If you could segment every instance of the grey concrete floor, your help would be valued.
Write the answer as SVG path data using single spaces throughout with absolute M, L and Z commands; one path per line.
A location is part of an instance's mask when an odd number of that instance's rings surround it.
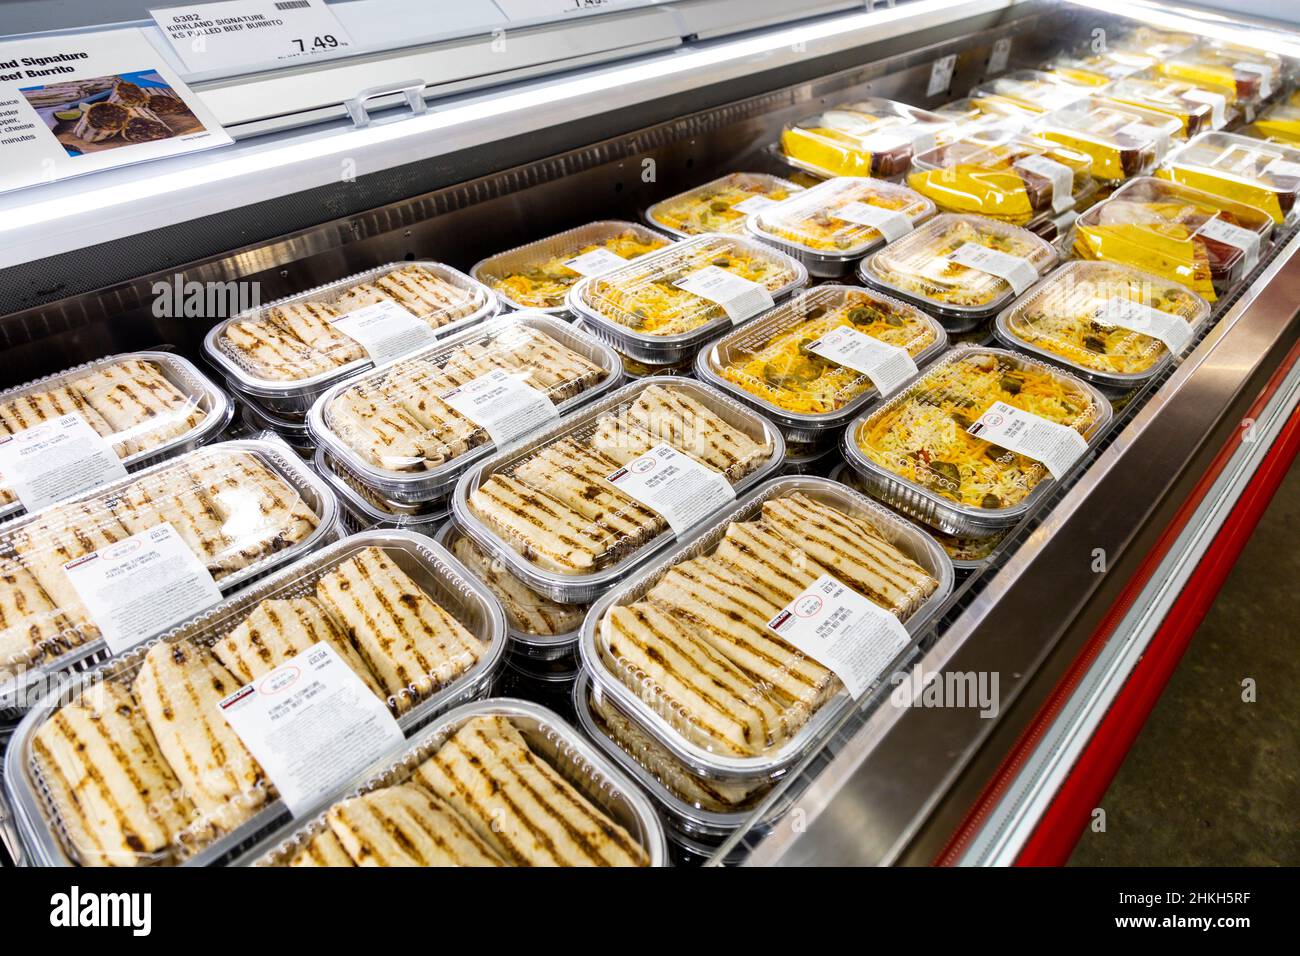
M 1300 463 L 1287 475 L 1100 804 L 1106 812 L 1106 832 L 1086 831 L 1069 861 L 1071 865 L 1141 866 L 1146 865 L 1300 865 L 1300 542 Z M 1248 677 L 1256 682 L 1256 703 L 1244 703 L 1242 683 Z

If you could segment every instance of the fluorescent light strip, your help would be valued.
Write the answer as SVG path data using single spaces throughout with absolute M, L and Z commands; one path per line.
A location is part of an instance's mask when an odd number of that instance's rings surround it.
M 1300 34 L 1261 25 L 1246 25 L 1210 11 L 1164 4 L 1157 5 L 1141 0 L 1065 0 L 1075 5 L 1134 20 L 1161 29 L 1194 34 L 1200 36 L 1253 47 L 1293 58 L 1300 58 Z

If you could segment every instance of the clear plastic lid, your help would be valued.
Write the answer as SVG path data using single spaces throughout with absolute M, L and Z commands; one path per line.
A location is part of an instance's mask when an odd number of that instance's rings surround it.
M 1285 74 L 1285 61 L 1278 54 L 1255 48 L 1217 41 L 1206 40 L 1170 58 L 1157 60 L 1153 68 L 1162 75 L 1190 81 L 1223 92 L 1231 102 L 1259 103 L 1281 89 Z
M 859 258 L 872 249 L 905 233 L 935 213 L 935 203 L 904 186 L 863 177 L 837 177 L 828 180 L 776 205 L 760 211 L 750 219 L 748 229 L 754 235 L 795 254 L 804 253 L 846 261 Z
M 1174 281 L 1110 262 L 1072 261 L 1063 265 L 999 316 L 998 331 L 1016 344 L 1068 365 L 1104 384 L 1129 385 L 1153 374 L 1168 358 L 1171 352 L 1164 338 L 1176 345 L 1186 341 L 1211 312 L 1208 302 Z M 1148 308 L 1173 317 L 1183 324 L 1164 331 L 1161 318 L 1145 313 Z M 1145 308 L 1131 309 L 1126 303 L 1132 303 Z
M 1182 128 L 1178 119 L 1164 114 L 1092 96 L 1043 116 L 1030 127 L 1034 134 L 1092 156 L 1092 177 L 1109 182 L 1123 181 L 1148 172 L 1167 154 L 1172 139 Z
M 1051 244 L 1023 228 L 975 215 L 942 214 L 902 239 L 887 246 L 862 262 L 861 276 L 941 315 L 990 315 L 1050 269 L 1058 258 Z
M 444 264 L 423 261 L 391 264 L 290 297 L 219 323 L 207 336 L 204 347 L 209 356 L 250 394 L 288 394 L 363 368 L 370 360 L 363 344 L 336 326 L 337 321 L 355 310 L 385 302 L 393 303 L 437 331 L 468 324 L 496 313 L 496 296 L 480 283 Z
M 1225 126 L 1236 118 L 1238 111 L 1220 91 L 1200 86 L 1192 82 L 1163 76 L 1151 69 L 1118 81 L 1105 91 L 1104 96 L 1112 101 L 1172 117 L 1180 123 L 1179 138 L 1184 139 Z
M 495 457 L 462 477 L 452 506 L 458 523 L 496 557 L 505 559 L 525 583 L 558 601 L 586 603 L 648 556 L 675 538 L 665 509 L 677 508 L 679 526 L 686 527 L 726 505 L 725 485 L 741 490 L 777 468 L 785 449 L 779 433 L 760 416 L 709 387 L 687 380 L 650 377 L 621 389 L 593 407 L 574 414 L 510 452 Z M 646 487 L 617 483 L 627 474 L 645 474 L 645 468 L 627 469 L 662 444 L 682 454 L 690 464 L 675 463 L 671 468 L 695 489 L 688 498 L 674 502 L 652 497 Z M 645 501 L 656 500 L 659 511 Z
M 1146 26 L 1141 26 L 1120 34 L 1110 45 L 1111 49 L 1128 55 L 1145 57 L 1151 62 L 1172 57 L 1200 42 L 1200 38 L 1194 34 L 1161 30 Z
M 852 424 L 846 439 L 852 462 L 894 479 L 911 492 L 980 516 L 997 517 L 999 512 L 1019 518 L 1037 487 L 1053 477 L 1040 460 L 1006 449 L 968 431 L 997 401 L 1075 431 L 1092 440 L 1111 416 L 1111 408 L 1096 391 L 1072 376 L 1037 361 L 1001 349 L 959 348 L 935 363 L 901 395 Z M 896 494 L 884 497 L 892 505 Z
M 744 232 L 746 220 L 755 211 L 769 204 L 782 201 L 799 192 L 801 187 L 787 180 L 770 174 L 737 172 L 729 174 L 651 205 L 646 211 L 646 218 L 653 225 L 683 238 L 708 233 L 740 234 Z
M 512 639 L 530 646 L 544 647 L 573 642 L 589 606 L 584 604 L 561 604 L 539 593 L 520 580 L 504 561 L 493 557 L 452 522 L 448 522 L 438 533 L 436 540 L 445 547 L 480 581 L 497 597 L 503 607 Z
M 934 542 L 916 528 L 840 485 L 819 478 L 797 477 L 770 481 L 678 552 L 600 600 L 588 616 L 580 646 L 584 664 L 601 693 L 609 695 L 690 768 L 713 779 L 769 780 L 800 755 L 853 699 L 827 662 L 814 659 L 768 625 L 817 580 L 827 574 L 916 633 L 951 589 L 952 565 Z M 879 680 L 903 646 L 878 660 Z
M 1270 107 L 1258 116 L 1254 122 L 1239 131 L 1244 135 L 1300 148 L 1300 106 L 1289 103 L 1279 103 Z
M 818 425 L 828 429 L 844 423 L 869 399 L 879 394 L 869 376 L 809 350 L 808 346 L 836 328 L 846 327 L 907 352 L 916 364 L 922 364 L 946 345 L 946 335 L 936 321 L 912 306 L 868 290 L 844 285 L 822 285 L 798 296 L 754 322 L 724 336 L 699 355 L 699 376 L 737 396 L 781 424 Z
M 79 416 L 128 468 L 137 468 L 202 444 L 219 434 L 232 418 L 233 406 L 228 397 L 186 359 L 168 352 L 146 351 L 110 356 L 0 392 L 0 441 L 73 414 Z M 8 479 L 0 473 L 0 518 L 21 512 L 23 505 Z
M 905 172 L 913 154 L 930 148 L 954 125 L 950 118 L 893 101 L 877 98 L 842 104 L 816 115 L 786 126 L 781 135 L 781 150 L 785 159 L 793 165 L 826 176 L 893 178 Z
M 1029 108 L 1011 99 L 991 94 L 959 98 L 937 108 L 936 114 L 954 120 L 952 140 L 965 138 L 990 129 L 1001 129 L 1011 133 L 1019 132 L 1034 118 L 1040 114 L 1041 110 Z
M 667 852 L 663 831 L 651 805 L 637 787 L 574 729 L 549 710 L 522 700 L 495 698 L 458 707 L 414 737 L 406 751 L 350 787 L 346 795 L 309 820 L 289 825 L 249 852 L 243 861 L 270 866 L 664 866 Z
M 627 336 L 680 342 L 683 335 L 693 342 L 734 321 L 722 299 L 730 290 L 708 297 L 685 286 L 722 271 L 742 281 L 736 284 L 750 318 L 763 308 L 748 301 L 761 299 L 763 293 L 774 301 L 806 282 L 806 268 L 788 256 L 750 237 L 709 234 L 686 240 L 652 254 L 615 271 L 580 283 L 570 295 L 571 304 L 595 329 L 611 328 Z
M 308 428 L 329 452 L 381 496 L 414 501 L 421 491 L 425 500 L 446 492 L 455 476 L 450 469 L 473 451 L 493 447 L 494 435 L 537 427 L 546 421 L 533 406 L 545 400 L 558 411 L 618 383 L 618 359 L 599 343 L 574 333 L 564 322 L 537 313 L 512 313 L 406 358 L 374 370 L 334 387 L 313 406 Z M 509 386 L 485 395 L 496 408 L 476 409 L 462 398 L 497 381 Z M 496 415 L 512 403 L 518 411 L 504 417 Z
M 419 530 L 431 530 L 448 517 L 450 510 L 450 497 L 410 503 L 396 501 L 382 496 L 330 455 L 321 446 L 313 446 L 311 452 L 314 468 L 338 499 L 340 506 L 340 515 L 347 530 L 354 533 L 375 528 L 407 528 Z
M 1069 82 L 1082 86 L 1101 87 L 1149 67 L 1152 61 L 1144 55 L 1127 53 L 1119 51 L 1107 51 L 1099 53 L 1078 56 L 1060 55 L 1043 66 L 1043 71 L 1056 75 Z
M 103 619 L 92 612 L 64 566 L 167 523 L 222 590 L 229 590 L 319 544 L 335 531 L 336 505 L 328 490 L 282 445 L 261 441 L 236 441 L 200 448 L 85 496 L 12 521 L 0 530 L 0 696 L 5 698 L 40 675 L 105 651 Z
M 1273 220 L 1265 211 L 1167 180 L 1145 177 L 1130 181 L 1102 202 L 1086 211 L 1076 219 L 1073 250 L 1081 258 L 1119 262 L 1179 282 L 1211 302 L 1239 282 L 1255 265 L 1273 230 Z
M 969 97 L 977 102 L 985 97 L 999 97 L 1033 113 L 1044 113 L 1060 109 L 1089 95 L 1089 89 L 1067 81 L 1053 74 L 1030 70 L 1018 70 L 988 81 L 974 89 Z
M 536 309 L 551 312 L 563 312 L 568 291 L 581 278 L 617 267 L 620 260 L 631 260 L 669 244 L 671 239 L 635 223 L 618 221 L 597 221 L 485 258 L 471 269 L 472 277 L 488 286 L 508 305 L 516 309 Z
M 1239 135 L 1213 132 L 1195 138 L 1168 158 L 1155 174 L 1159 177 L 1265 210 L 1279 226 L 1293 214 L 1300 189 L 1300 150 Z
M 1090 155 L 1041 138 L 1019 135 L 1005 135 L 1005 129 L 992 136 L 983 135 L 961 140 L 916 156 L 906 182 L 946 212 L 973 213 L 1022 226 L 1044 217 L 1051 218 L 1074 208 L 1095 190 Z

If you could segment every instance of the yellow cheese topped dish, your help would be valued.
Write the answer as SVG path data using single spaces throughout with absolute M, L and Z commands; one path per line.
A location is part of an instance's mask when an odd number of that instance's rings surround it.
M 1157 372 L 1171 354 L 1165 340 L 1184 344 L 1210 313 L 1210 304 L 1177 282 L 1113 262 L 1071 261 L 1048 276 L 1045 280 L 998 315 L 997 334 L 1010 344 L 1069 366 L 1098 383 L 1120 386 L 1130 385 Z M 1173 317 L 1179 324 L 1166 323 L 1148 309 Z
M 1057 75 L 1031 70 L 1018 70 L 986 82 L 975 89 L 971 94 L 971 98 L 977 100 L 987 97 L 997 97 L 1007 100 L 1032 113 L 1044 113 L 1059 109 L 1089 95 L 1089 89 L 1067 81 Z
M 1117 51 L 1107 51 L 1099 53 L 1078 56 L 1060 55 L 1043 66 L 1043 71 L 1056 75 L 1075 85 L 1094 87 L 1103 87 L 1114 81 L 1140 71 L 1150 66 L 1151 60 L 1144 55 L 1124 53 Z
M 1205 41 L 1170 58 L 1158 60 L 1153 69 L 1162 75 L 1186 80 L 1224 92 L 1232 103 L 1260 103 L 1281 88 L 1284 75 L 1284 60 L 1275 53 L 1241 45 L 1212 41 Z
M 836 107 L 786 127 L 781 136 L 781 151 L 787 161 L 796 166 L 826 176 L 895 177 L 905 172 L 914 152 L 931 148 L 953 125 L 948 118 L 889 100 L 870 98 Z
M 1241 130 L 1242 134 L 1274 142 L 1300 147 L 1300 106 L 1289 103 L 1279 103 L 1270 107 L 1260 114 L 1254 122 Z
M 1029 128 L 1036 135 L 1086 154 L 1092 158 L 1091 174 L 1095 179 L 1112 184 L 1144 174 L 1153 168 L 1167 153 L 1171 140 L 1181 129 L 1180 121 L 1168 115 L 1118 103 L 1098 97 L 1088 97 L 1042 117 Z
M 677 236 L 686 237 L 707 233 L 744 233 L 747 218 L 760 209 L 784 200 L 800 191 L 801 187 L 785 179 L 767 174 L 738 172 L 727 175 L 653 204 L 646 212 L 647 221 Z
M 1296 212 L 1296 200 L 1300 190 L 1300 150 L 1244 136 L 1217 132 L 1200 135 L 1170 157 L 1156 172 L 1157 176 L 1262 209 L 1280 226 Z
M 1200 86 L 1189 80 L 1166 77 L 1149 70 L 1117 81 L 1101 95 L 1114 102 L 1175 118 L 1181 126 L 1176 137 L 1184 139 L 1221 128 L 1235 120 L 1240 111 L 1231 104 L 1222 91 Z
M 557 312 L 564 310 L 566 294 L 581 278 L 617 267 L 621 260 L 630 260 L 668 245 L 671 240 L 636 223 L 600 220 L 485 259 L 474 266 L 470 275 L 495 291 L 507 304 L 517 309 L 535 309 Z
M 1273 219 L 1263 210 L 1163 179 L 1145 177 L 1130 181 L 1101 203 L 1084 212 L 1076 222 L 1072 251 L 1080 258 L 1119 262 L 1179 282 L 1211 302 L 1234 287 L 1253 267 L 1273 230 Z

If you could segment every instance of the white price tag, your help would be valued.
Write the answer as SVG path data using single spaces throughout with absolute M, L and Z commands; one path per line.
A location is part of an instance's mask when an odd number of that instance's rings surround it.
M 1226 97 L 1221 94 L 1197 88 L 1181 91 L 1181 98 L 1187 101 L 1209 105 L 1211 109 L 1211 125 L 1213 129 L 1218 130 L 1226 124 Z
M 1265 65 L 1251 62 L 1239 61 L 1232 64 L 1235 70 L 1254 74 L 1260 76 L 1260 98 L 1268 98 L 1273 92 L 1272 77 L 1272 70 Z
M 861 697 L 879 677 L 892 660 L 910 643 L 910 635 L 898 618 L 827 573 L 820 577 L 769 622 L 766 626 L 787 642 L 836 674 L 854 699 Z
M 779 201 L 760 194 L 751 196 L 742 201 L 735 204 L 731 207 L 734 211 L 740 212 L 748 216 L 779 204 Z
M 1258 261 L 1261 247 L 1261 238 L 1257 233 L 1227 222 L 1215 216 L 1203 223 L 1196 231 L 1195 235 L 1202 235 L 1215 241 L 1241 250 L 1245 258 L 1244 272 L 1249 272 Z
M 583 276 L 588 277 L 601 275 L 627 264 L 627 260 L 604 247 L 599 247 L 588 252 L 564 261 L 565 266 Z
M 437 340 L 433 328 L 394 301 L 386 300 L 353 310 L 332 321 L 336 328 L 359 343 L 377 366 L 429 345 Z
M 949 54 L 934 61 L 927 86 L 927 97 L 933 97 L 947 90 L 951 85 L 956 62 L 956 54 Z
M 240 66 L 298 61 L 351 51 L 355 44 L 325 0 L 224 0 L 218 2 L 151 9 L 150 14 L 190 73 L 200 73 Z
M 12 434 L 0 436 L 0 477 L 29 512 L 126 477 L 126 469 L 110 445 L 79 414 L 73 413 Z
M 556 17 L 583 11 L 598 10 L 619 5 L 630 5 L 629 0 L 495 0 L 497 6 L 509 21 L 517 21 Z
M 1017 160 L 1013 165 L 1048 180 L 1052 185 L 1052 210 L 1059 214 L 1074 206 L 1073 190 L 1074 174 L 1070 167 L 1040 155 L 1033 155 Z
M 486 429 L 498 447 L 555 419 L 559 416 L 556 407 L 544 393 L 528 385 L 524 380 L 501 369 L 495 369 L 441 395 L 444 401 L 462 415 Z
M 917 366 L 907 351 L 874 338 L 850 326 L 840 326 L 807 345 L 808 350 L 837 364 L 866 375 L 872 382 L 881 397 L 888 397 L 918 373 Z
M 912 220 L 906 215 L 895 210 L 888 209 L 859 201 L 853 201 L 829 212 L 833 218 L 873 228 L 880 232 L 886 242 L 892 242 L 913 230 Z
M 1087 450 L 1087 442 L 1075 429 L 1048 420 L 1000 401 L 991 406 L 968 429 L 969 433 L 1011 451 L 1039 461 L 1059 481 Z
M 723 474 L 713 470 L 665 443 L 660 443 L 641 456 L 607 477 L 608 481 L 628 495 L 661 515 L 679 536 L 722 507 L 734 501 L 735 493 Z
M 321 641 L 221 701 L 218 706 L 228 723 L 265 771 L 291 812 L 297 816 L 312 808 L 338 786 L 355 776 L 405 740 L 402 731 L 386 706 L 338 656 L 328 644 Z
M 677 281 L 675 286 L 721 306 L 735 325 L 774 307 L 772 296 L 763 285 L 746 279 L 717 266 L 709 265 Z
M 989 75 L 996 75 L 1005 71 L 1009 60 L 1012 42 L 1012 38 L 1004 37 L 995 41 L 990 54 L 987 71 Z
M 63 565 L 65 573 L 114 655 L 220 602 L 222 595 L 206 568 L 169 523 L 165 522 Z
M 1114 296 L 1095 314 L 1095 321 L 1102 324 L 1119 327 L 1159 339 L 1175 356 L 1180 353 L 1192 336 L 1192 327 L 1180 317 L 1151 307 L 1145 304 Z
M 1263 172 L 1277 177 L 1294 178 L 1300 178 L 1300 163 L 1290 161 L 1280 158 L 1275 158 L 1265 166 Z
M 1038 280 L 1038 274 L 1033 264 L 1026 259 L 986 247 L 978 243 L 968 241 L 948 256 L 948 261 L 1001 278 L 1009 284 L 1016 295 L 1020 295 Z

